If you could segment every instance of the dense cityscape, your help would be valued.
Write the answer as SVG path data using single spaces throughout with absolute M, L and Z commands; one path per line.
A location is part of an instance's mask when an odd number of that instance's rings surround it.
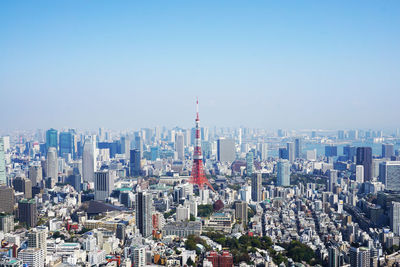
M 265 129 L 201 127 L 198 111 L 192 129 L 156 127 L 123 132 L 101 129 L 97 131 L 80 131 L 76 129 L 54 129 L 30 131 L 14 131 L 0 138 L 0 230 L 1 250 L 0 266 L 14 267 L 25 266 L 148 266 L 329 266 L 396 266 L 400 260 L 399 244 L 400 220 L 400 133 L 358 129 L 333 131 L 315 130 L 294 131 L 286 130 L 269 131 Z

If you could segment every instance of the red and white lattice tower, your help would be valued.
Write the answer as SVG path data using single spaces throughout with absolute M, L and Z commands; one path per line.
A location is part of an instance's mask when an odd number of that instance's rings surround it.
M 198 100 L 197 98 L 196 105 L 196 115 L 195 124 L 196 128 L 195 129 L 195 145 L 193 157 L 193 164 L 191 176 L 189 182 L 194 185 L 197 185 L 201 190 L 205 188 L 204 187 L 206 184 L 211 190 L 216 191 L 214 189 L 206 177 L 204 171 L 202 156 L 201 145 L 200 123 L 198 107 Z

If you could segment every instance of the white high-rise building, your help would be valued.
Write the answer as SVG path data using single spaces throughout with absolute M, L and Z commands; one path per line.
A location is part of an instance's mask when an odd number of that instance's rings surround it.
M 54 147 L 49 147 L 48 149 L 46 163 L 46 173 L 47 177 L 51 177 L 51 187 L 53 187 L 58 181 L 58 168 L 57 149 Z
M 260 157 L 262 161 L 263 161 L 267 160 L 268 156 L 268 144 L 266 143 L 260 143 Z
M 95 162 L 96 162 L 95 153 L 95 143 L 93 143 L 93 139 L 91 138 L 86 138 L 83 147 L 82 167 L 83 179 L 84 182 L 94 182 Z
M 146 264 L 146 252 L 145 247 L 138 247 L 134 249 L 133 254 L 133 267 L 144 267 Z
M 18 258 L 22 260 L 24 264 L 27 264 L 27 266 L 32 267 L 43 267 L 45 263 L 44 251 L 42 249 L 38 248 L 28 248 L 23 250 L 18 253 Z
M 109 197 L 112 192 L 114 188 L 114 184 L 116 176 L 116 172 L 113 170 L 107 170 L 109 171 L 104 171 L 96 172 L 95 175 L 95 200 L 100 200 L 104 201 L 105 200 Z
M 6 176 L 5 163 L 5 150 L 4 141 L 4 137 L 1 137 L 0 140 L 0 185 L 3 184 L 3 185 L 7 184 Z
M 359 183 L 363 183 L 364 181 L 364 166 L 362 165 L 356 165 L 356 181 Z
M 189 221 L 190 217 L 190 209 L 181 205 L 176 208 L 176 221 Z
M 38 227 L 32 229 L 27 233 L 28 241 L 28 247 L 33 248 L 39 248 L 43 250 L 44 252 L 44 256 L 46 259 L 47 251 L 47 241 L 48 231 L 47 227 L 38 226 Z
M 317 157 L 317 153 L 316 149 L 312 149 L 314 150 L 307 150 L 306 153 L 306 159 L 310 161 L 316 161 Z
M 386 161 L 379 164 L 379 180 L 385 185 L 385 189 L 387 190 L 396 191 L 400 191 L 400 161 Z

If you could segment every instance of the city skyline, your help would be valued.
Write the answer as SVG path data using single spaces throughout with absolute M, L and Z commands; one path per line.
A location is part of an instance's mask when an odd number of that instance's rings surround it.
M 204 125 L 238 126 L 270 128 L 396 128 L 397 100 L 400 95 L 398 74 L 400 35 L 399 3 L 395 1 L 376 2 L 364 1 L 362 5 L 346 2 L 324 3 L 316 1 L 294 3 L 284 6 L 278 3 L 258 2 L 251 5 L 238 2 L 203 3 L 181 3 L 173 1 L 166 3 L 113 3 L 105 1 L 96 4 L 77 2 L 43 2 L 37 3 L 5 1 L 1 3 L 0 22 L 3 26 L 0 31 L 5 40 L 0 45 L 0 91 L 3 98 L 3 110 L 7 111 L 7 116 L 0 116 L 1 129 L 62 127 L 95 128 L 104 126 L 116 129 L 162 125 L 169 127 L 180 125 L 187 127 L 192 126 L 193 100 L 199 96 Z

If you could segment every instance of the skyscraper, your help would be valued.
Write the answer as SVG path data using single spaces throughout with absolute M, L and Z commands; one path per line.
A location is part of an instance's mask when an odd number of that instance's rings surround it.
M 135 176 L 139 176 L 141 173 L 141 163 L 140 154 L 140 150 L 136 149 L 134 149 L 130 151 L 130 176 L 135 177 Z
M 239 201 L 235 202 L 235 218 L 241 222 L 243 226 L 246 226 L 248 222 L 248 205 L 246 202 L 242 201 Z
M 251 180 L 252 181 L 251 185 L 252 199 L 254 202 L 258 202 L 262 201 L 262 175 L 261 173 L 257 173 L 257 175 L 253 176 Z
M 55 147 L 49 147 L 47 154 L 46 165 L 46 176 L 51 178 L 51 182 L 52 188 L 58 181 L 58 164 L 57 151 Z
M 28 243 L 28 247 L 31 248 L 38 248 L 43 250 L 44 252 L 45 257 L 46 257 L 47 251 L 47 240 L 48 232 L 47 227 L 43 226 L 39 226 L 37 227 L 32 229 L 27 233 Z
M 331 145 L 327 145 L 329 146 L 325 146 L 325 156 L 328 157 L 336 157 L 338 155 L 337 152 L 337 146 Z
M 8 187 L 4 185 L 0 185 L 0 213 L 4 213 L 13 214 L 15 201 L 14 198 L 14 192 L 13 188 Z
M 289 159 L 288 151 L 287 148 L 279 148 L 279 159 Z
M 359 165 L 363 165 L 364 167 L 364 181 L 370 181 L 372 178 L 372 151 L 371 147 L 357 147 L 356 156 L 356 164 Z
M 337 246 L 333 245 L 331 245 L 328 249 L 328 266 L 331 267 L 339 267 L 340 265 L 340 253 L 339 255 L 340 250 Z
M 300 138 L 296 138 L 295 141 L 295 158 L 301 158 L 302 156 L 302 139 Z
M 52 128 L 46 131 L 46 150 L 47 152 L 49 148 L 52 147 L 56 148 L 57 151 L 58 143 L 58 131 Z
M 18 213 L 19 221 L 26 224 L 28 228 L 35 227 L 37 224 L 37 205 L 35 199 L 23 199 L 18 202 Z
M 370 267 L 370 251 L 368 248 L 364 247 L 357 247 L 359 248 L 354 247 L 350 247 L 350 266 L 353 267 Z
M 292 142 L 288 142 L 287 145 L 288 160 L 291 162 L 294 162 L 296 157 L 295 156 L 296 153 L 295 148 L 295 144 Z
M 356 165 L 356 181 L 359 183 L 363 183 L 364 181 L 364 169 L 363 165 Z
M 82 163 L 82 167 L 83 181 L 86 182 L 93 182 L 94 180 L 95 164 L 95 153 L 94 148 L 95 150 L 95 145 L 93 142 L 92 138 L 86 138 L 84 142 L 83 149 Z
M 144 146 L 142 137 L 139 135 L 138 134 L 135 138 L 135 145 L 136 151 L 137 149 L 140 153 L 140 159 L 144 158 L 143 157 Z
M 394 152 L 394 145 L 392 144 L 382 144 L 382 157 L 385 158 L 390 158 L 395 155 Z
M 13 186 L 15 190 L 15 191 L 24 193 L 24 198 L 30 199 L 31 198 L 32 198 L 32 181 L 22 177 L 16 177 L 13 182 Z
M 246 155 L 246 168 L 247 174 L 248 176 L 252 176 L 252 175 L 254 171 L 254 159 L 253 152 L 248 152 Z
M 184 160 L 184 135 L 181 133 L 177 133 L 175 136 L 175 149 L 177 153 L 177 158 L 180 160 Z
M 235 148 L 235 144 L 233 139 L 224 138 L 220 138 L 217 142 L 217 151 L 218 161 L 223 162 L 232 162 L 234 161 L 236 157 Z
M 290 186 L 290 164 L 288 160 L 282 160 L 282 159 L 278 161 L 277 166 L 277 185 L 280 186 Z
M 151 194 L 146 192 L 138 192 L 136 195 L 136 224 L 139 230 L 143 237 L 147 237 L 151 235 L 152 233 L 152 218 L 153 208 L 152 203 L 153 199 Z
M 390 208 L 390 227 L 393 232 L 396 236 L 399 236 L 400 234 L 400 202 L 397 202 L 393 201 Z
M 109 171 L 100 171 L 95 173 L 95 200 L 99 200 L 103 201 L 110 196 L 114 188 L 114 184 L 115 176 L 116 176 L 115 171 L 111 170 L 107 170 Z
M 0 185 L 6 185 L 7 183 L 6 175 L 5 162 L 5 156 L 4 141 L 3 137 L 0 137 Z
M 28 176 L 29 178 L 32 182 L 32 186 L 35 186 L 42 181 L 43 177 L 42 171 L 42 167 L 38 165 L 32 165 L 34 166 L 30 166 L 29 169 Z
M 337 184 L 338 172 L 337 170 L 330 169 L 328 172 L 328 178 L 327 191 L 333 192 L 333 189 L 336 184 Z
M 70 154 L 72 158 L 75 158 L 75 136 L 73 132 L 71 131 L 67 131 L 69 132 L 61 132 L 59 135 L 59 156 L 66 158 L 66 154 Z
M 267 160 L 268 156 L 268 144 L 266 143 L 260 143 L 260 147 L 259 149 L 260 153 L 260 157 L 261 161 L 263 161 Z
M 385 189 L 387 190 L 394 191 L 400 191 L 400 161 L 386 161 L 388 162 L 383 162 L 379 164 L 379 180 L 385 185 Z

